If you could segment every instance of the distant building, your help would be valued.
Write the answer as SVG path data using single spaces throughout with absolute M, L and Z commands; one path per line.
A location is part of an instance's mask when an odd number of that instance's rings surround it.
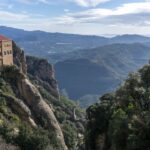
M 8 38 L 1 35 L 0 36 L 0 67 L 9 65 L 13 65 L 13 51 L 12 44 L 12 40 Z

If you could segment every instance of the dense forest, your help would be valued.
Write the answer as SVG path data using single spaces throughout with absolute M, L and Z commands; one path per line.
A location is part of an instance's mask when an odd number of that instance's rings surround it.
M 128 78 L 121 87 L 118 88 L 115 92 L 106 94 L 100 98 L 100 102 L 95 104 L 91 106 L 87 109 L 87 116 L 88 120 L 86 132 L 86 149 L 89 150 L 141 150 L 146 149 L 144 150 L 149 150 L 150 146 L 150 134 L 149 136 L 150 130 L 150 65 L 146 65 L 137 72 L 130 74 Z

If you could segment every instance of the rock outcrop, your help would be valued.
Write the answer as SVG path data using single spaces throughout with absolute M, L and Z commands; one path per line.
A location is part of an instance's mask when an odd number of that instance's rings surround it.
M 18 78 L 18 85 L 20 94 L 22 95 L 26 103 L 30 108 L 36 116 L 39 121 L 41 118 L 46 120 L 47 122 L 47 124 L 43 127 L 49 130 L 54 132 L 61 146 L 61 149 L 63 150 L 67 150 L 67 148 L 65 144 L 63 135 L 61 129 L 57 120 L 54 115 L 54 114 L 48 104 L 44 101 L 42 97 L 35 86 L 26 78 L 25 77 L 23 78 Z
M 49 64 L 47 60 L 45 59 L 39 59 L 35 57 L 31 56 L 28 56 L 26 57 L 23 50 L 21 50 L 13 41 L 13 49 L 14 61 L 15 65 L 17 65 L 21 73 L 22 72 L 25 76 L 28 73 L 34 76 L 40 83 L 45 88 L 55 97 L 58 99 L 60 99 L 59 91 L 57 82 L 55 78 L 55 72 L 53 66 L 54 65 Z
M 58 99 L 60 98 L 59 95 L 58 85 L 56 80 L 55 77 L 55 72 L 53 66 L 54 65 L 49 64 L 47 60 L 45 59 L 39 59 L 31 56 L 27 56 L 26 58 L 27 60 L 27 64 L 28 68 L 27 69 L 28 73 L 29 73 L 35 77 L 40 83 L 45 88 L 55 97 Z
M 52 66 L 45 60 L 38 60 L 34 62 L 28 56 L 28 67 L 30 68 L 27 68 L 26 59 L 26 58 L 23 51 L 13 43 L 14 58 L 14 62 L 15 64 L 18 68 L 18 72 L 15 72 L 16 80 L 16 84 L 18 91 L 16 92 L 24 102 L 30 109 L 33 117 L 35 121 L 39 120 L 39 122 L 42 122 L 42 119 L 46 120 L 46 124 L 40 124 L 42 125 L 44 129 L 48 129 L 50 133 L 51 132 L 54 132 L 55 135 L 60 147 L 61 147 L 61 150 L 66 150 L 68 149 L 65 143 L 62 131 L 56 118 L 53 112 L 50 107 L 43 99 L 37 88 L 34 86 L 28 78 L 27 74 L 27 70 L 33 75 L 37 77 L 40 82 L 47 87 L 54 97 L 59 98 L 59 95 L 57 83 L 54 77 L 54 71 Z M 11 76 L 13 76 L 12 73 Z M 32 68 L 35 67 L 34 69 Z
M 27 73 L 27 69 L 26 58 L 23 50 L 18 47 L 15 43 L 14 41 L 13 43 L 13 50 L 14 64 L 18 66 L 20 71 L 21 72 L 26 75 Z

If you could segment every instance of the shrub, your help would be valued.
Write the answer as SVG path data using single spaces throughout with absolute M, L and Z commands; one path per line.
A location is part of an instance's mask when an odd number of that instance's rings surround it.
M 63 131 L 66 144 L 68 146 L 69 150 L 74 150 L 76 145 L 77 137 L 77 132 L 76 134 L 77 131 L 76 130 L 71 124 L 67 123 L 63 125 Z
M 22 150 L 45 150 L 49 142 L 48 136 L 46 132 L 44 130 L 40 129 L 35 129 L 31 130 L 29 127 L 25 126 L 21 126 L 20 129 L 19 134 L 16 138 L 16 142 L 19 146 L 21 149 Z

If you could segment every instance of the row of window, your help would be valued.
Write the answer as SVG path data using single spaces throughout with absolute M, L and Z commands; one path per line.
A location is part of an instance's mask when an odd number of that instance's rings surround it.
M 8 44 L 5 44 L 4 47 L 10 47 L 12 45 Z
M 7 55 L 12 54 L 12 50 L 6 50 L 8 51 L 5 51 L 4 50 L 3 55 Z M 2 53 L 0 51 L 0 56 L 2 56 Z
M 10 50 L 6 50 L 8 51 L 4 51 L 4 55 L 6 55 L 9 54 L 7 55 L 12 54 L 12 51 Z
M 4 47 L 11 47 L 11 44 L 4 44 Z M 0 43 L 0 48 L 2 48 L 2 43 Z

